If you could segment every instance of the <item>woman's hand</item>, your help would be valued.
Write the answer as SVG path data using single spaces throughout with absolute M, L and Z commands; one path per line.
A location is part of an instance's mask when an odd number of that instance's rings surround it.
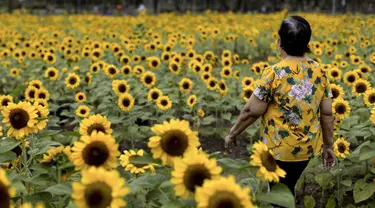
M 225 138 L 225 146 L 224 144 L 226 152 L 231 153 L 232 151 L 233 145 L 237 146 L 237 142 L 236 137 L 229 135 Z
M 332 146 L 324 145 L 323 150 L 323 155 L 322 153 L 323 159 L 323 163 L 324 169 L 329 169 L 333 167 L 337 164 L 337 160 L 333 150 Z

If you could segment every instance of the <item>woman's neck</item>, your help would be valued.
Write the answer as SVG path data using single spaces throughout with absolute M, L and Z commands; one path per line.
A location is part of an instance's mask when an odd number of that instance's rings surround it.
M 292 56 L 289 55 L 285 56 L 283 60 L 290 61 L 307 61 L 312 60 L 306 56 L 299 56 L 301 57 L 297 56 Z

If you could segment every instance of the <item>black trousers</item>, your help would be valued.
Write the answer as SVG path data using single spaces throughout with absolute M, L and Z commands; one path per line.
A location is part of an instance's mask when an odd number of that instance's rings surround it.
M 286 184 L 293 194 L 294 196 L 295 192 L 295 186 L 302 173 L 307 166 L 309 162 L 309 160 L 304 161 L 292 162 L 281 161 L 277 160 L 277 162 L 278 166 L 286 172 L 286 177 L 284 178 L 280 178 L 280 183 Z M 276 183 L 271 183 L 271 188 L 274 184 Z

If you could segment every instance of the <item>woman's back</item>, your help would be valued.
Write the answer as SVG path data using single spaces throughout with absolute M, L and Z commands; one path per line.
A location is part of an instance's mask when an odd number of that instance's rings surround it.
M 322 138 L 322 131 L 320 125 L 320 104 L 323 99 L 331 97 L 329 83 L 325 74 L 317 62 L 310 60 L 306 61 L 288 60 L 284 60 L 264 70 L 262 77 L 257 82 L 257 88 L 254 93 L 258 98 L 269 103 L 268 108 L 262 119 L 261 135 L 264 141 L 275 153 L 277 159 L 284 161 L 301 161 L 310 158 L 314 152 L 320 152 L 323 143 Z

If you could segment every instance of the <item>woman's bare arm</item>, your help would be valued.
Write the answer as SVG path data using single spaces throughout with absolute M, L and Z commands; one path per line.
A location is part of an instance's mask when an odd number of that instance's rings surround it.
M 235 137 L 242 133 L 243 131 L 255 121 L 266 112 L 268 105 L 269 104 L 265 102 L 260 100 L 259 98 L 254 95 L 252 95 L 245 105 L 240 114 L 235 124 L 231 129 L 229 134 L 225 140 L 225 147 L 228 149 L 235 140 Z
M 332 99 L 325 99 L 321 102 L 320 107 L 320 120 L 323 136 L 324 147 L 323 148 L 323 164 L 325 169 L 327 169 L 336 165 L 336 157 L 333 150 L 333 139 L 334 123 L 334 119 L 332 111 Z

